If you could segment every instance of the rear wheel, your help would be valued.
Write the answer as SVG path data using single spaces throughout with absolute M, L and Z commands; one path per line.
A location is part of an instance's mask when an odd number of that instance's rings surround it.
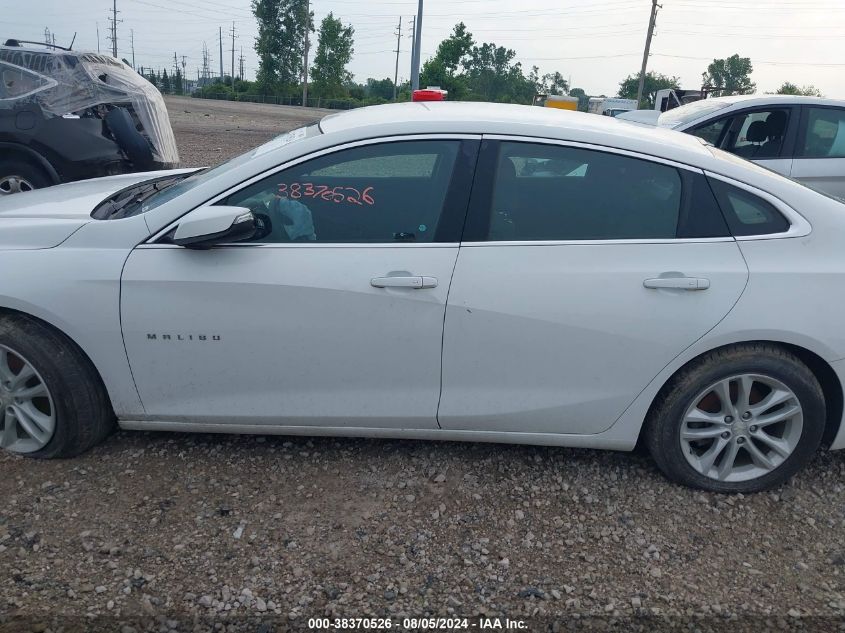
M 671 478 L 687 485 L 717 492 L 754 492 L 768 489 L 781 484 L 807 464 L 820 444 L 824 429 L 825 405 L 821 388 L 811 371 L 794 355 L 773 345 L 750 344 L 716 351 L 702 357 L 683 370 L 664 391 L 654 406 L 646 426 L 646 442 L 653 457 L 662 471 Z
M 5 160 L 0 162 L 0 196 L 9 195 L 28 191 L 49 186 L 53 184 L 44 171 L 27 162 L 21 161 Z
M 0 448 L 16 453 L 37 458 L 71 457 L 85 451 L 103 440 L 114 429 L 114 416 L 99 377 L 90 362 L 74 344 L 61 334 L 41 322 L 18 315 L 0 315 Z

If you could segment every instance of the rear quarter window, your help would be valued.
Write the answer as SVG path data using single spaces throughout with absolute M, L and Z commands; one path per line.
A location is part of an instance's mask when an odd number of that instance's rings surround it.
M 771 203 L 745 190 L 711 177 L 709 181 L 730 230 L 734 236 L 753 236 L 783 233 L 789 230 L 790 223 Z

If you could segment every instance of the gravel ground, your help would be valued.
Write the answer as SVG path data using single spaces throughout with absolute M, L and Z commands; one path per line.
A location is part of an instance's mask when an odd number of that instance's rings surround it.
M 780 490 L 748 497 L 704 494 L 667 483 L 649 460 L 641 455 L 516 446 L 399 441 L 118 433 L 94 451 L 74 460 L 42 462 L 0 455 L 0 631 L 272 631 L 305 630 L 313 617 L 392 617 L 396 629 L 404 617 L 467 617 L 470 631 L 487 615 L 524 623 L 524 630 L 691 631 L 842 630 L 845 613 L 845 453 L 821 453 L 807 471 Z M 216 162 L 310 119 L 295 109 L 169 99 L 184 160 L 190 165 Z

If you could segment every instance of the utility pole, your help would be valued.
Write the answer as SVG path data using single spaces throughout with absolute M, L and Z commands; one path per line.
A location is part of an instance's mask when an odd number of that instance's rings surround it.
M 51 35 L 49 27 L 45 27 L 44 33 L 45 37 L 45 43 L 48 45 L 52 44 L 51 43 Z
M 657 12 L 660 7 L 657 3 L 657 0 L 652 0 L 652 4 L 647 35 L 639 79 L 637 98 L 637 107 L 639 108 L 641 104 L 643 93 L 648 59 L 650 52 L 650 48 L 656 21 Z
M 99 54 L 100 52 L 100 41 L 99 26 L 97 21 L 96 25 L 97 43 L 97 48 Z
M 415 26 L 416 18 L 415 16 L 410 19 L 412 19 L 411 32 L 410 36 L 411 40 L 411 75 L 413 75 L 414 59 L 414 53 L 416 42 L 416 31 Z
M 398 78 L 399 56 L 401 48 L 402 18 L 401 15 L 399 19 L 397 38 L 397 44 L 396 55 L 395 70 L 394 83 L 393 100 L 397 102 L 398 88 Z
M 245 59 L 243 53 L 243 47 L 241 47 L 241 50 L 239 60 L 239 77 L 241 81 L 244 81 L 244 65 Z
M 186 73 L 186 56 L 182 54 L 182 68 L 183 94 L 188 94 L 188 79 Z
M 116 7 L 117 3 L 117 0 L 113 0 L 112 30 L 112 53 L 114 58 L 118 57 L 117 30 L 117 23 L 118 25 L 117 14 L 118 12 Z
M 232 40 L 231 57 L 231 77 L 232 87 L 234 90 L 235 72 L 235 39 L 236 33 L 234 20 L 231 31 Z
M 423 0 L 418 0 L 418 10 L 415 22 L 415 32 L 413 58 L 412 77 L 412 91 L 419 89 L 420 60 L 421 54 L 421 42 L 423 11 Z
M 130 37 L 132 56 L 132 64 L 133 70 L 136 68 L 135 63 L 134 42 L 134 29 L 130 29 Z
M 219 27 L 219 50 L 220 58 L 219 56 L 220 62 L 220 79 L 222 83 L 224 80 L 223 55 L 222 34 L 222 27 Z
M 310 22 L 310 0 L 306 0 L 305 9 L 305 26 L 304 49 L 303 72 L 303 90 L 302 103 L 303 107 L 307 107 L 308 87 L 308 66 L 309 44 Z

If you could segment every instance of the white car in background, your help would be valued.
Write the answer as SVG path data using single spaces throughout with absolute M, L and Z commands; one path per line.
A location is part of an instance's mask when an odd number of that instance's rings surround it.
M 657 120 L 657 125 L 696 135 L 717 147 L 762 165 L 825 193 L 845 198 L 845 101 L 803 96 L 775 95 L 741 95 L 700 100 L 662 113 Z
M 630 450 L 642 439 L 663 472 L 680 483 L 717 491 L 756 491 L 778 485 L 807 464 L 823 441 L 835 449 L 845 447 L 843 418 L 845 241 L 845 208 L 842 203 L 685 135 L 634 126 L 613 119 L 530 107 L 469 103 L 413 103 L 366 108 L 328 117 L 213 169 L 116 176 L 16 195 L 0 202 L 0 445 L 5 450 L 40 458 L 74 456 L 102 440 L 114 428 L 182 431 L 382 437 L 504 442 Z

